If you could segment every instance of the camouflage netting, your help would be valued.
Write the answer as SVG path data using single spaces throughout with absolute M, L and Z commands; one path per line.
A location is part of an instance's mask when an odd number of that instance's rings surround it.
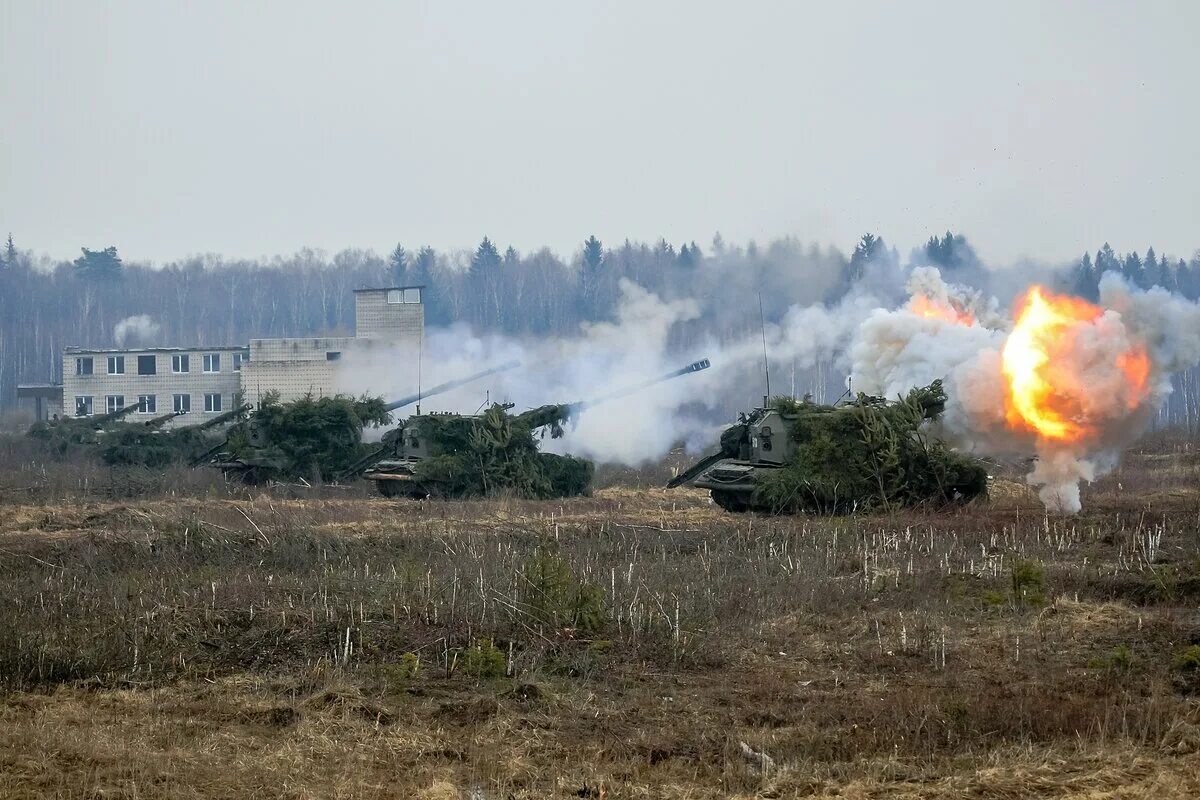
M 429 442 L 431 455 L 415 465 L 415 480 L 430 494 L 454 497 L 506 494 L 533 499 L 572 496 L 588 493 L 593 473 L 593 463 L 582 459 L 539 452 L 538 446 L 539 431 L 547 430 L 557 439 L 570 412 L 568 406 L 545 406 L 517 415 L 510 415 L 504 406 L 494 405 L 479 416 L 452 416 L 434 415 L 412 418 L 406 424 Z
M 156 468 L 178 463 L 184 463 L 211 440 L 196 431 L 181 429 L 167 431 L 148 428 L 144 423 L 116 421 L 100 422 L 91 417 L 73 418 L 68 417 L 51 422 L 39 422 L 30 428 L 28 435 L 42 443 L 52 456 L 59 458 L 98 457 L 110 466 L 139 466 Z
M 310 396 L 287 403 L 280 403 L 277 395 L 267 395 L 249 419 L 229 429 L 226 457 L 215 463 L 228 472 L 241 472 L 257 481 L 266 480 L 320 480 L 339 473 L 355 461 L 369 448 L 361 443 L 364 426 L 388 424 L 391 418 L 380 398 L 354 398 L 342 395 L 317 399 Z
M 72 418 L 68 417 L 50 422 L 37 422 L 29 429 L 28 436 L 43 443 L 54 456 L 62 456 L 76 448 L 93 446 L 99 441 L 99 433 L 93 425 L 86 423 L 85 418 Z
M 105 463 L 111 466 L 139 466 L 157 468 L 177 464 L 187 464 L 192 457 L 219 440 L 219 435 L 203 432 L 191 427 L 163 430 L 148 429 L 143 423 L 119 424 L 101 432 L 97 442 L 100 456 Z
M 914 389 L 904 399 L 888 403 L 883 398 L 861 395 L 854 401 L 840 406 L 827 406 L 777 397 L 771 404 L 788 420 L 789 434 L 797 446 L 795 457 L 781 469 L 764 472 L 758 483 L 753 503 L 780 511 L 804 511 L 820 513 L 840 513 L 958 501 L 987 494 L 987 472 L 977 460 L 953 451 L 931 434 L 925 422 L 936 419 L 945 409 L 946 396 L 939 380 L 927 387 Z M 721 446 L 736 445 L 732 438 Z

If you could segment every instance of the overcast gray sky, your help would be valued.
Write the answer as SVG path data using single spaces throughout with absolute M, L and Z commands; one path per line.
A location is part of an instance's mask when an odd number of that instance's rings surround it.
M 485 234 L 525 251 L 547 244 L 566 257 L 592 232 L 611 245 L 623 239 L 709 242 L 717 230 L 730 242 L 792 235 L 848 248 L 869 229 L 905 250 L 948 228 L 966 233 L 986 260 L 1064 259 L 1103 243 L 1187 255 L 1200 244 L 1199 2 L 968 3 L 530 2 L 429 3 L 47 2 L 0 0 L 0 227 L 23 247 L 69 259 L 85 246 L 116 244 L 127 259 L 167 260 L 204 252 L 251 258 L 312 247 L 471 247 Z

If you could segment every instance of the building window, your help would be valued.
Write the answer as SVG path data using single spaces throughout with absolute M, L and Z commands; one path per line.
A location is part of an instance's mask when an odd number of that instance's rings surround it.
M 156 375 L 156 356 L 152 355 L 139 355 L 137 358 L 138 375 Z
M 216 373 L 220 372 L 220 354 L 205 354 L 203 357 L 203 371 L 206 373 Z
M 125 373 L 125 369 L 124 356 L 109 356 L 107 360 L 108 364 L 108 374 L 113 375 L 121 375 Z
M 175 394 L 173 397 L 173 411 L 177 413 L 186 413 L 190 412 L 190 394 Z
M 222 412 L 222 395 L 218 393 L 206 393 L 204 397 L 205 407 L 205 412 Z
M 85 376 L 89 376 L 93 374 L 93 357 L 76 357 L 76 375 Z
M 178 374 L 190 372 L 189 356 L 186 354 L 172 355 L 172 372 Z
M 92 396 L 75 396 L 75 412 L 76 416 L 91 416 L 93 413 L 93 400 Z
M 248 353 L 235 353 L 233 356 L 233 371 L 241 371 L 243 364 L 249 362 L 250 358 Z
M 387 304 L 412 304 L 421 303 L 420 288 L 406 288 L 404 289 L 392 289 L 387 291 L 386 300 Z
M 156 395 L 139 395 L 138 402 L 138 413 L 149 414 L 156 413 Z
M 327 351 L 326 356 L 327 361 L 337 361 L 341 359 L 342 352 L 338 351 Z
M 124 400 L 124 396 L 120 395 L 110 395 L 106 397 L 106 411 L 110 413 L 121 410 L 125 407 Z

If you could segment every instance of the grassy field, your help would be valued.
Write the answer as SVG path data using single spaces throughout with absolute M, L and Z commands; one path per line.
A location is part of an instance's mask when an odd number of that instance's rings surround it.
M 409 502 L 378 499 L 362 489 L 232 491 L 204 473 L 106 473 L 82 464 L 40 465 L 12 454 L 0 474 L 0 796 L 38 798 L 448 798 L 1055 797 L 1193 797 L 1200 794 L 1200 465 L 1190 450 L 1160 441 L 1152 452 L 1130 455 L 1123 470 L 1088 489 L 1080 518 L 1047 518 L 1022 484 L 1000 479 L 990 501 L 958 510 L 824 519 L 726 515 L 697 492 L 614 485 L 570 502 Z M 638 484 L 636 473 L 616 473 L 606 483 Z

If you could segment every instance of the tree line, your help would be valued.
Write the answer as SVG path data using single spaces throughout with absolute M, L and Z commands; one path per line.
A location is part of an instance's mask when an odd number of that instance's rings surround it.
M 17 247 L 10 234 L 0 254 L 0 410 L 13 406 L 17 383 L 60 381 L 63 346 L 116 347 L 114 328 L 120 320 L 145 313 L 159 325 L 158 346 L 240 345 L 252 338 L 353 334 L 355 288 L 423 285 L 428 326 L 468 323 L 476 331 L 535 337 L 573 335 L 585 323 L 611 319 L 620 301 L 620 284 L 626 279 L 668 300 L 692 298 L 700 304 L 702 316 L 671 331 L 678 347 L 707 338 L 728 342 L 758 331 L 760 300 L 767 322 L 778 321 L 791 306 L 835 302 L 859 282 L 900 284 L 905 267 L 926 264 L 941 267 L 949 279 L 971 283 L 987 273 L 965 236 L 946 231 L 904 256 L 874 233 L 864 234 L 849 253 L 792 238 L 740 245 L 727 243 L 719 234 L 703 246 L 691 241 L 676 245 L 666 241 L 603 243 L 592 235 L 566 260 L 545 247 L 525 254 L 486 237 L 470 252 L 398 245 L 386 256 L 354 248 L 331 255 L 309 249 L 261 261 L 198 256 L 156 265 L 123 261 L 115 246 L 81 250 L 79 259 L 57 262 Z M 1114 269 L 1139 286 L 1161 285 L 1195 300 L 1200 296 L 1200 250 L 1187 261 L 1148 251 L 1118 254 L 1106 243 L 1096 252 L 1050 272 L 1056 287 L 1094 300 L 1100 275 Z

